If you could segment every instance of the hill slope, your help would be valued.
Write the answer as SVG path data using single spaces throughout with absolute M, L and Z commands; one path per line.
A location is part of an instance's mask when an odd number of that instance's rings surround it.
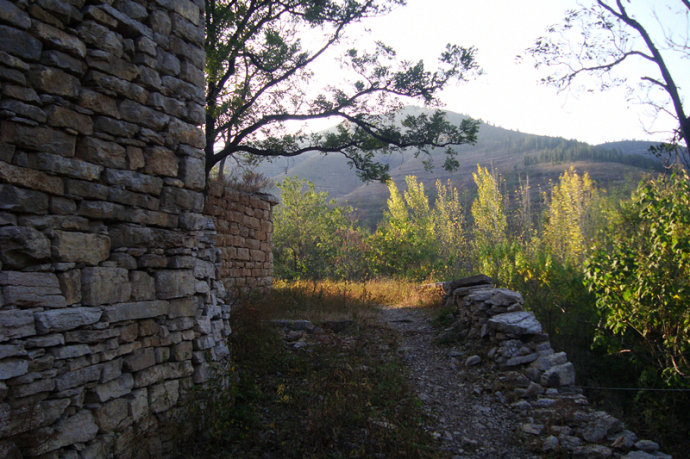
M 390 156 L 381 155 L 378 160 L 389 165 L 391 177 L 400 187 L 406 175 L 414 175 L 425 184 L 431 194 L 435 180 L 451 180 L 469 202 L 475 191 L 472 175 L 478 164 L 487 167 L 493 167 L 503 176 L 505 191 L 512 192 L 528 175 L 533 193 L 537 193 L 572 165 L 580 172 L 588 171 L 599 187 L 608 188 L 628 182 L 636 183 L 645 173 L 661 170 L 661 162 L 646 151 L 652 142 L 626 141 L 593 146 L 573 140 L 522 133 L 482 123 L 480 127 L 477 144 L 456 147 L 460 168 L 452 173 L 441 168 L 445 156 L 441 150 L 432 152 L 434 167 L 431 171 L 425 170 L 422 161 L 425 157 L 415 158 L 412 151 Z M 258 171 L 278 182 L 287 176 L 299 176 L 314 183 L 317 190 L 326 191 L 340 202 L 354 206 L 362 223 L 373 225 L 380 217 L 388 195 L 385 185 L 378 183 L 361 183 L 342 155 L 322 155 L 315 152 L 292 158 L 279 158 L 261 165 Z M 448 111 L 448 119 L 452 122 L 460 122 L 465 116 Z M 418 108 L 407 108 L 411 111 L 422 110 Z

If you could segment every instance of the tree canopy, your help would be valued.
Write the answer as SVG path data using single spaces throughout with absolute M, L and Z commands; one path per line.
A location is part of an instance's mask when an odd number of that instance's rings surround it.
M 569 11 L 561 24 L 550 27 L 546 35 L 537 39 L 533 47 L 527 50 L 536 60 L 536 66 L 546 66 L 550 73 L 542 81 L 562 89 L 567 88 L 584 75 L 592 75 L 598 78 L 601 90 L 628 83 L 632 76 L 637 76 L 642 87 L 629 87 L 630 93 L 636 96 L 644 94 L 645 102 L 660 112 L 674 117 L 678 124 L 669 145 L 658 148 L 656 152 L 679 153 L 679 158 L 686 166 L 690 164 L 690 120 L 684 108 L 680 84 L 685 81 L 681 74 L 674 74 L 670 62 L 674 59 L 687 59 L 690 55 L 690 36 L 687 26 L 690 16 L 690 0 L 667 0 L 653 4 L 670 17 L 685 15 L 686 30 L 675 30 L 657 15 L 657 10 L 652 14 L 636 14 L 638 7 L 652 7 L 651 2 L 612 0 L 597 0 Z M 638 66 L 625 68 L 625 72 L 616 72 L 635 60 Z
M 415 148 L 416 154 L 429 153 L 431 148 L 445 148 L 447 156 L 444 167 L 452 171 L 458 164 L 451 146 L 475 141 L 479 123 L 468 118 L 457 125 L 449 123 L 441 111 L 401 116 L 398 111 L 407 97 L 419 100 L 430 106 L 437 105 L 437 93 L 451 82 L 464 80 L 478 72 L 474 49 L 449 44 L 440 56 L 438 69 L 428 70 L 423 61 L 413 62 L 398 59 L 394 50 L 382 43 L 375 43 L 372 49 L 344 49 L 341 45 L 347 29 L 365 18 L 389 12 L 393 7 L 404 4 L 404 0 L 206 0 L 206 79 L 206 171 L 227 158 L 293 156 L 311 151 L 344 154 L 363 180 L 386 179 L 388 168 L 375 160 L 375 152 Z M 327 53 L 343 49 L 339 69 L 331 69 L 332 75 L 314 75 L 314 63 Z M 341 121 L 335 129 L 320 133 L 291 128 L 290 123 L 327 118 Z M 348 83 L 319 86 L 319 82 L 333 80 L 336 76 L 347 75 Z

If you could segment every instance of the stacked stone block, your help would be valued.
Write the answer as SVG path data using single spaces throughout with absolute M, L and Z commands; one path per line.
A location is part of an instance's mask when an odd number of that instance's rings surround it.
M 205 214 L 213 217 L 217 234 L 216 245 L 221 252 L 222 265 L 220 271 L 220 278 L 226 290 L 230 291 L 251 289 L 260 291 L 271 287 L 273 277 L 272 235 L 273 231 L 272 218 L 272 209 L 278 202 L 272 195 L 262 193 L 243 191 L 230 186 L 225 186 L 218 182 L 209 184 L 205 210 Z
M 658 443 L 648 440 L 640 440 L 635 433 L 625 429 L 623 422 L 607 413 L 593 409 L 576 383 L 574 367 L 564 352 L 555 352 L 541 325 L 532 312 L 524 310 L 522 295 L 518 292 L 494 287 L 492 279 L 481 275 L 444 283 L 446 305 L 457 307 L 457 321 L 441 334 L 441 340 L 447 342 L 462 342 L 472 354 L 465 362 L 465 366 L 486 365 L 493 375 L 492 389 L 498 400 L 508 405 L 522 417 L 521 432 L 526 436 L 535 453 L 547 457 L 589 457 L 662 458 L 671 457 L 659 451 Z
M 203 4 L 200 0 L 35 0 L 0 1 L 0 458 L 15 455 L 57 457 L 157 456 L 166 442 L 155 432 L 190 385 L 207 380 L 210 362 L 228 356 L 229 308 L 220 300 L 226 296 L 221 283 L 216 281 L 220 263 L 212 220 L 203 215 L 205 178 L 203 148 L 204 93 Z

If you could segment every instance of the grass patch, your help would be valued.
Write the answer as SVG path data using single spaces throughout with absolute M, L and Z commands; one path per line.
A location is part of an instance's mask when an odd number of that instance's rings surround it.
M 246 298 L 232 312 L 232 368 L 219 372 L 206 390 L 197 391 L 188 405 L 191 409 L 188 419 L 194 419 L 195 429 L 193 440 L 180 445 L 181 457 L 443 457 L 438 444 L 425 429 L 420 402 L 408 385 L 402 365 L 396 353 L 396 337 L 388 329 L 377 326 L 373 319 L 377 313 L 376 304 L 393 301 L 412 284 L 398 290 L 382 282 L 362 284 L 318 282 L 278 284 L 274 292 L 261 297 Z M 284 341 L 282 330 L 269 325 L 272 319 L 306 319 L 316 323 L 327 320 L 354 319 L 360 324 L 344 333 L 325 332 L 309 335 L 309 345 L 296 349 Z

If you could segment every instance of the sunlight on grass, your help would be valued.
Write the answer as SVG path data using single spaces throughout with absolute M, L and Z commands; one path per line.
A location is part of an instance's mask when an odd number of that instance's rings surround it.
M 442 292 L 439 287 L 427 286 L 423 287 L 417 282 L 393 279 L 378 279 L 362 282 L 332 281 L 325 280 L 319 281 L 275 281 L 273 291 L 259 297 L 252 298 L 251 302 L 262 309 L 268 317 L 288 319 L 305 319 L 313 321 L 351 319 L 366 320 L 375 318 L 379 313 L 378 306 L 397 307 L 431 307 L 439 304 Z

